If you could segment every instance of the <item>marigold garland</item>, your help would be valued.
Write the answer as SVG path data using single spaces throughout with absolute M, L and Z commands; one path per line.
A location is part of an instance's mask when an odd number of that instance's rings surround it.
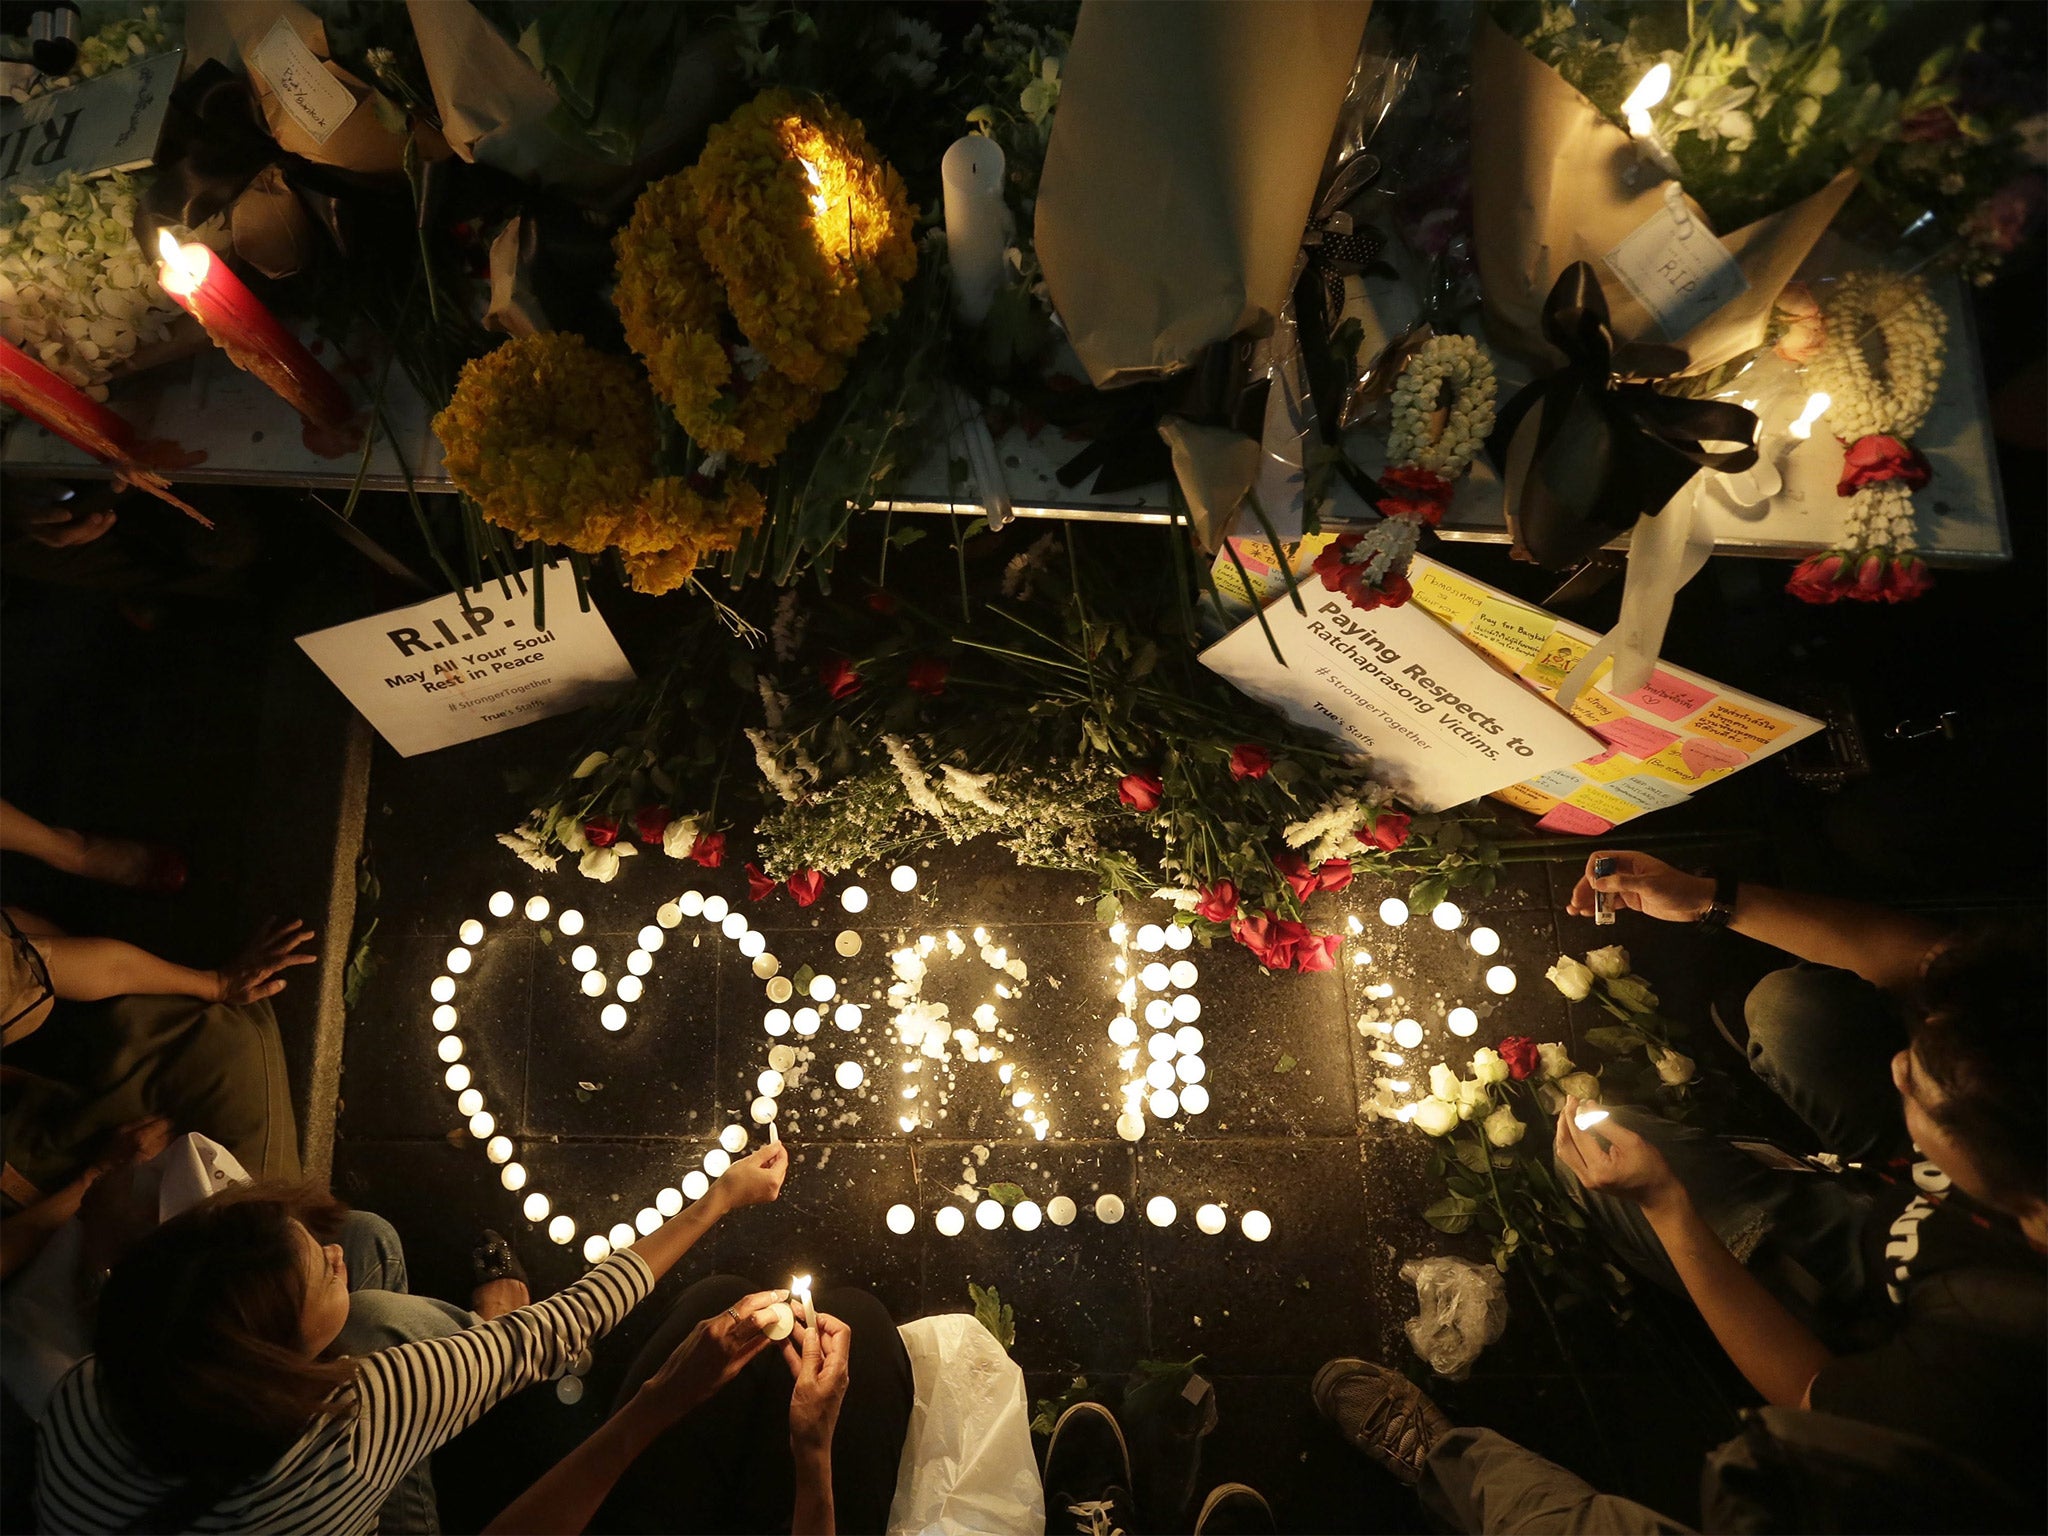
M 465 366 L 448 406 L 433 421 L 451 480 L 477 503 L 486 519 L 524 540 L 540 540 L 589 554 L 608 547 L 621 520 L 632 516 L 652 472 L 657 425 L 642 381 L 630 361 L 598 353 L 573 333 L 543 333 L 512 340 Z
M 737 474 L 728 477 L 715 495 L 704 492 L 687 477 L 661 477 L 649 482 L 631 517 L 621 524 L 616 545 L 621 550 L 632 586 L 639 592 L 659 595 L 686 584 L 697 567 L 713 554 L 736 548 L 743 533 L 764 521 L 766 500 L 754 483 Z

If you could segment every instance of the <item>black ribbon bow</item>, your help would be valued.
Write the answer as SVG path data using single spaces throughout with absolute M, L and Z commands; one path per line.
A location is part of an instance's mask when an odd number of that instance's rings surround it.
M 1591 265 L 1578 261 L 1563 271 L 1546 300 L 1541 320 L 1546 339 L 1566 357 L 1564 366 L 1531 382 L 1501 409 L 1487 452 L 1508 483 L 1508 503 L 1519 542 L 1539 564 L 1558 570 L 1576 565 L 1646 514 L 1655 516 L 1700 468 L 1736 473 L 1756 463 L 1757 417 L 1734 403 L 1669 397 L 1646 383 L 1617 383 L 1611 370 L 1616 347 L 1603 288 Z M 1709 450 L 1706 441 L 1745 445 L 1733 450 Z

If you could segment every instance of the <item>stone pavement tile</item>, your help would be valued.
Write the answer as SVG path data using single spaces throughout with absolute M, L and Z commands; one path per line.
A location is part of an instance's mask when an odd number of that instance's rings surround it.
M 1153 1348 L 1160 1358 L 1180 1359 L 1203 1353 L 1214 1370 L 1262 1373 L 1304 1371 L 1341 1350 L 1372 1325 L 1363 1301 L 1372 1251 L 1359 1179 L 1355 1137 L 1303 1140 L 1148 1141 L 1139 1148 L 1135 1198 L 1126 1220 L 1144 1223 L 1141 1246 L 1151 1307 Z M 1213 1236 L 1197 1230 L 1196 1210 L 1204 1201 L 1222 1204 L 1229 1219 L 1224 1232 Z M 1174 1224 L 1161 1230 L 1146 1222 L 1146 1204 L 1163 1194 L 1178 1208 Z M 1242 1235 L 1239 1219 L 1252 1208 L 1268 1215 L 1272 1236 L 1258 1243 Z
M 456 1023 L 447 1033 L 436 1030 L 431 983 L 448 972 L 449 937 L 382 938 L 374 947 L 375 965 L 346 1023 L 339 1123 L 343 1137 L 374 1139 L 441 1135 L 464 1125 L 455 1093 L 444 1085 L 449 1066 L 437 1054 L 445 1037 L 460 1040 L 461 1062 L 488 1109 L 510 1134 L 524 1133 L 531 975 L 539 948 L 530 934 L 493 935 L 474 949 L 472 969 L 454 980 Z
M 887 890 L 887 874 L 896 859 L 861 873 L 861 882 L 874 897 L 874 909 L 886 920 L 895 920 L 900 910 L 904 922 L 931 921 L 965 929 L 980 924 L 1092 921 L 1099 892 L 1093 876 L 1074 872 L 1025 868 L 993 838 L 982 838 L 957 846 L 941 844 L 919 851 L 905 860 L 920 871 L 914 899 Z M 1160 918 L 1130 917 L 1133 923 Z
M 1203 1006 L 1195 1027 L 1201 1031 L 1209 1108 L 1200 1115 L 1179 1114 L 1174 1122 L 1189 1138 L 1208 1139 L 1230 1136 L 1330 1136 L 1350 1133 L 1356 1126 L 1352 1053 L 1341 978 L 1332 973 L 1264 973 L 1251 953 L 1233 942 L 1160 958 L 1192 960 L 1200 974 L 1193 991 Z M 1174 1133 L 1147 1114 L 1148 1140 Z M 1141 1046 L 1154 1032 L 1139 1014 Z M 1140 990 L 1140 1006 L 1152 996 L 1174 997 Z M 1149 1065 L 1149 1056 L 1140 1054 L 1139 1070 Z
M 1134 1156 L 1121 1142 L 985 1143 L 927 1142 L 917 1150 L 920 1176 L 917 1237 L 925 1255 L 926 1311 L 971 1310 L 968 1282 L 994 1287 L 1017 1314 L 1017 1339 L 1012 1354 L 1026 1369 L 1123 1371 L 1148 1353 L 1149 1332 L 1139 1255 L 1138 1212 L 1131 1205 Z M 1042 1210 L 1061 1194 L 1076 1203 L 1077 1219 L 1064 1228 L 1045 1218 L 1036 1230 L 1024 1233 L 1010 1221 L 994 1231 L 982 1230 L 956 1189 L 971 1164 L 979 1190 L 1001 1182 L 1015 1183 Z M 943 1204 L 957 1205 L 969 1217 L 963 1233 L 949 1238 L 938 1230 L 932 1217 Z M 1106 1226 L 1095 1217 L 1095 1200 L 1103 1193 L 1115 1193 L 1127 1207 L 1123 1221 Z
M 1261 1491 L 1272 1506 L 1281 1532 L 1418 1532 L 1427 1529 L 1414 1495 L 1348 1445 L 1314 1409 L 1308 1375 L 1225 1375 L 1213 1377 L 1219 1424 L 1204 1443 L 1195 1510 L 1208 1490 L 1224 1482 L 1242 1482 Z
M 715 1069 L 717 1006 L 723 989 L 722 962 L 716 949 L 664 945 L 639 1000 L 627 1006 L 627 1025 L 618 1032 L 607 1031 L 600 1020 L 621 973 L 615 964 L 607 974 L 607 993 L 594 999 L 581 994 L 565 941 L 558 938 L 536 962 L 527 1107 L 529 1129 L 538 1136 L 689 1136 L 714 1132 L 720 1106 Z

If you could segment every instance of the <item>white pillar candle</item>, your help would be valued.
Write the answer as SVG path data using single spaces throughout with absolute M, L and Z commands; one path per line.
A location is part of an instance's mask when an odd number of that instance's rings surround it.
M 984 320 L 996 292 L 1003 282 L 1008 218 L 1003 192 L 1006 156 L 994 140 L 984 135 L 970 135 L 957 140 L 944 155 L 941 166 L 948 255 L 956 313 L 971 326 Z

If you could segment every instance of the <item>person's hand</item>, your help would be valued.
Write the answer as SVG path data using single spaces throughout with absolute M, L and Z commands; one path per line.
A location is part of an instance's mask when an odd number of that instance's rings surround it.
M 173 1130 L 172 1123 L 166 1118 L 155 1116 L 128 1122 L 116 1130 L 92 1166 L 96 1174 L 103 1175 L 118 1169 L 151 1160 L 168 1147 Z
M 771 1142 L 754 1153 L 733 1163 L 713 1186 L 727 1211 L 777 1201 L 788 1170 L 788 1151 L 780 1142 Z
M 715 1317 L 699 1322 L 659 1369 L 641 1386 L 640 1397 L 667 1420 L 677 1420 L 708 1400 L 769 1344 L 763 1315 L 773 1303 L 787 1299 L 787 1291 L 773 1290 L 749 1294 Z
M 1571 895 L 1568 911 L 1577 916 L 1592 916 L 1595 891 L 1608 893 L 1614 904 L 1666 921 L 1683 922 L 1696 920 L 1711 904 L 1715 889 L 1713 878 L 1686 873 L 1646 853 L 1604 849 L 1592 854 Z M 1610 873 L 1596 875 L 1595 868 L 1608 869 Z
M 1567 1096 L 1556 1120 L 1555 1154 L 1586 1188 L 1635 1201 L 1649 1212 L 1686 1200 L 1686 1192 L 1659 1149 L 1609 1116 L 1587 1130 L 1578 1129 L 1577 1118 L 1590 1105 L 1575 1097 Z
M 838 1318 L 819 1313 L 814 1328 L 799 1326 L 792 1338 L 784 1341 L 783 1352 L 795 1379 L 790 1406 L 791 1451 L 799 1455 L 829 1453 L 839 1413 L 849 1382 L 851 1328 Z
M 216 979 L 215 1001 L 239 1006 L 272 997 L 287 985 L 280 972 L 291 967 L 316 963 L 317 953 L 300 953 L 300 946 L 310 943 L 316 935 L 299 920 L 273 921 L 234 959 L 213 974 Z
M 54 506 L 25 511 L 20 522 L 20 530 L 26 538 L 50 548 L 59 549 L 83 545 L 97 540 L 114 526 L 116 515 L 107 509 L 86 511 L 68 506 Z

